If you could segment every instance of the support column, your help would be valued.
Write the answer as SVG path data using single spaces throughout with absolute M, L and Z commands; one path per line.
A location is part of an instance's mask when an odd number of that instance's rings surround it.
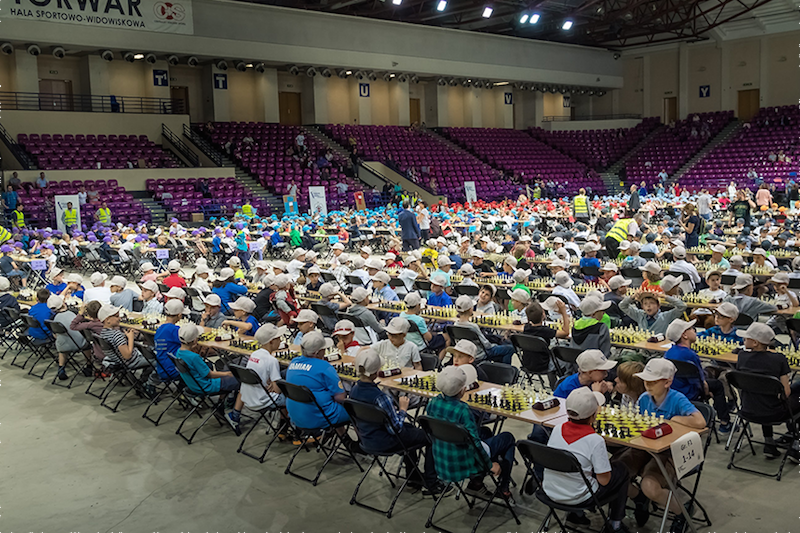
M 106 96 L 110 94 L 109 78 L 108 73 L 108 62 L 104 60 L 98 55 L 88 55 L 83 58 L 80 66 L 83 90 L 84 94 L 99 96 Z M 91 105 L 87 104 L 85 111 L 92 111 Z M 98 102 L 98 108 L 102 105 Z
M 26 50 L 15 49 L 13 58 L 14 70 L 14 91 L 18 92 L 33 93 L 39 94 L 39 83 L 37 57 L 29 54 Z
M 206 102 L 208 111 L 205 116 L 213 117 L 213 121 L 222 122 L 226 122 L 230 121 L 230 100 L 228 88 L 229 79 L 226 71 L 219 70 L 215 65 L 206 65 L 203 72 L 204 80 L 204 84 L 207 88 L 207 93 L 208 97 Z
M 391 81 L 389 85 L 390 113 L 390 123 L 402 126 L 410 126 L 410 121 L 409 82 Z
M 616 115 L 620 114 L 620 89 L 615 89 L 611 91 L 612 103 L 612 114 Z M 590 110 L 592 109 L 591 107 L 593 100 L 594 102 L 594 97 L 590 97 Z M 641 115 L 644 117 L 647 115 Z
M 262 73 L 254 72 L 257 98 L 261 101 L 263 108 L 263 121 L 269 123 L 277 123 L 280 121 L 279 104 L 278 75 L 276 69 L 267 69 Z
M 536 127 L 542 127 L 542 122 L 544 115 L 544 93 L 537 91 L 534 94 L 535 98 L 534 103 L 535 112 L 534 113 L 534 123 Z
M 496 120 L 495 127 L 500 128 L 513 128 L 514 111 L 513 102 L 514 94 L 512 89 L 509 87 L 504 87 L 503 90 L 495 91 L 496 98 L 495 102 L 496 110 Z
M 738 116 L 738 112 L 737 105 L 733 104 L 732 102 L 730 86 L 730 48 L 728 44 L 724 42 L 719 42 L 718 45 L 721 51 L 720 58 L 720 63 L 721 67 L 720 74 L 720 109 L 724 110 L 729 109 L 735 109 L 735 115 Z
M 312 79 L 313 103 L 313 124 L 328 124 L 328 79 L 320 76 L 317 76 Z
M 759 70 L 759 107 L 764 107 L 772 105 L 771 99 L 768 98 L 770 88 L 769 85 L 769 79 L 768 64 L 769 60 L 767 38 L 763 36 L 759 40 L 760 51 Z
M 651 97 L 651 83 L 650 60 L 650 55 L 645 54 L 642 60 L 643 96 L 643 117 L 653 117 Z
M 471 88 L 466 93 L 466 101 L 465 118 L 469 117 L 465 125 L 473 127 L 483 127 L 482 108 L 483 89 Z
M 355 108 L 358 118 L 358 123 L 362 125 L 372 125 L 372 103 L 371 96 L 372 84 L 368 79 L 360 80 L 354 79 L 351 91 L 355 98 Z
M 449 86 L 439 86 L 437 83 L 436 90 L 438 127 L 446 127 L 450 126 L 448 105 L 449 95 Z
M 679 81 L 678 104 L 678 118 L 682 120 L 688 116 L 689 102 L 689 69 L 688 46 L 682 43 L 679 47 Z
M 170 99 L 171 94 L 169 84 L 169 64 L 165 61 L 157 61 L 154 64 L 144 63 L 144 77 L 145 97 Z M 165 77 L 156 76 L 161 73 L 155 71 L 162 71 L 166 73 Z M 156 85 L 161 83 L 164 78 L 166 85 Z

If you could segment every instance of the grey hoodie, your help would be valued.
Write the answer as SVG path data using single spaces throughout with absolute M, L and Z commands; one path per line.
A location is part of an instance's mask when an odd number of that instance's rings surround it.
M 620 310 L 636 321 L 638 328 L 651 331 L 655 333 L 665 334 L 668 326 L 672 321 L 681 317 L 687 308 L 686 304 L 678 298 L 670 296 L 664 296 L 665 300 L 674 308 L 668 311 L 659 311 L 655 316 L 655 320 L 652 324 L 648 324 L 648 316 L 646 312 L 633 305 L 633 297 L 627 296 L 620 302 L 619 306 Z

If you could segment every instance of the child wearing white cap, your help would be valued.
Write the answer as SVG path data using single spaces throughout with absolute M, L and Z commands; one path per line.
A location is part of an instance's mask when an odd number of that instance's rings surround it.
M 183 288 L 188 285 L 184 277 L 180 275 L 181 266 L 179 261 L 175 260 L 171 260 L 168 264 L 168 269 L 169 275 L 164 278 L 163 283 L 170 288 L 174 287 Z
M 141 299 L 143 303 L 142 311 L 141 312 L 146 315 L 158 315 L 162 313 L 163 309 L 163 305 L 156 297 L 158 291 L 158 287 L 156 281 L 147 281 L 140 284 L 141 293 Z
M 663 358 L 654 358 L 649 360 L 643 371 L 634 375 L 645 382 L 646 392 L 639 398 L 639 410 L 640 414 L 649 413 L 683 425 L 693 429 L 701 429 L 705 427 L 705 419 L 698 409 L 681 393 L 670 388 L 677 370 L 673 363 Z M 669 496 L 668 483 L 650 454 L 641 450 L 627 449 L 619 455 L 619 461 L 627 466 L 631 475 L 641 474 L 641 494 L 634 498 L 636 506 L 635 514 L 638 526 L 643 527 L 649 517 L 649 499 L 665 508 Z M 685 523 L 676 498 L 683 498 L 678 494 L 672 494 L 669 510 L 677 515 L 669 531 L 683 531 Z M 661 459 L 674 481 L 675 474 L 670 459 L 670 452 L 666 451 Z
M 754 290 L 754 280 L 752 275 L 748 274 L 741 274 L 736 277 L 736 281 L 732 287 L 732 293 L 724 301 L 732 303 L 737 307 L 739 314 L 743 314 L 757 321 L 759 316 L 763 314 L 771 314 L 778 310 L 776 306 L 761 300 L 753 296 Z
M 109 288 L 111 292 L 110 301 L 111 305 L 117 306 L 129 311 L 133 311 L 133 302 L 137 296 L 133 290 L 126 288 L 127 282 L 126 278 L 120 275 L 112 277 L 109 283 Z
M 228 317 L 222 313 L 222 303 L 220 297 L 216 294 L 213 293 L 202 298 L 206 310 L 201 315 L 200 326 L 206 327 L 214 329 L 221 327 L 222 324 Z
M 290 320 L 297 326 L 298 332 L 292 342 L 294 345 L 300 345 L 305 335 L 315 330 L 319 319 L 319 317 L 317 313 L 309 309 L 301 309 L 297 315 Z
M 739 335 L 734 324 L 739 315 L 739 312 L 735 305 L 729 302 L 723 302 L 714 309 L 714 326 L 707 328 L 698 334 L 698 338 L 715 337 L 737 343 L 742 344 L 743 340 Z
M 689 363 L 695 366 L 697 373 L 697 378 L 681 377 L 675 377 L 671 388 L 682 393 L 691 401 L 704 401 L 709 397 L 713 397 L 714 405 L 721 423 L 718 428 L 721 433 L 729 433 L 731 429 L 731 424 L 723 385 L 718 379 L 707 378 L 698 355 L 691 347 L 697 338 L 694 320 L 688 322 L 678 319 L 673 321 L 667 329 L 666 338 L 675 344 L 665 353 L 664 358 L 671 361 L 679 361 Z
M 177 359 L 183 360 L 188 365 L 189 375 L 181 374 L 189 390 L 197 394 L 221 394 L 223 398 L 229 393 L 236 391 L 239 387 L 239 383 L 230 371 L 221 371 L 211 370 L 208 363 L 199 355 L 200 347 L 198 340 L 203 329 L 193 324 L 188 324 L 180 327 L 178 332 L 181 343 L 181 347 L 175 355 Z
M 800 413 L 800 382 L 791 383 L 791 371 L 785 356 L 770 349 L 775 333 L 770 327 L 754 321 L 743 334 L 745 349 L 738 353 L 737 370 L 772 376 L 780 380 L 793 413 Z M 762 432 L 765 440 L 764 455 L 770 458 L 779 458 L 781 454 L 775 441 L 773 426 L 766 423 L 772 420 L 785 420 L 788 416 L 785 405 L 776 397 L 767 395 L 747 393 L 742 392 L 742 411 L 753 417 L 763 418 Z M 800 454 L 793 448 L 789 456 L 796 463 L 800 462 Z
M 437 353 L 444 349 L 449 341 L 449 337 L 443 333 L 433 334 L 428 328 L 424 319 L 420 315 L 422 298 L 419 292 L 415 291 L 407 294 L 404 298 L 404 302 L 406 305 L 406 311 L 402 312 L 399 316 L 413 322 L 417 327 L 418 331 L 408 333 L 407 338 L 420 349 L 428 349 Z
M 235 302 L 230 303 L 229 307 L 233 312 L 235 320 L 227 320 L 223 321 L 222 326 L 227 326 L 237 328 L 238 335 L 244 335 L 253 336 L 258 330 L 260 326 L 259 322 L 252 314 L 256 306 L 255 302 L 248 297 L 243 296 L 238 298 Z
M 392 367 L 396 366 L 401 368 L 408 367 L 412 367 L 418 370 L 422 370 L 421 362 L 421 358 L 418 347 L 406 338 L 409 328 L 409 323 L 407 319 L 399 317 L 394 317 L 385 328 L 388 338 L 377 342 L 372 345 L 372 349 L 380 356 L 385 365 Z
M 452 268 L 453 262 L 447 255 L 441 255 L 440 253 L 438 260 L 438 269 L 431 273 L 431 279 L 435 276 L 442 276 L 446 278 L 446 282 L 445 287 L 451 287 L 451 277 L 453 272 Z
M 588 387 L 597 392 L 604 394 L 613 390 L 613 384 L 605 379 L 608 375 L 608 371 L 616 366 L 617 362 L 608 359 L 602 351 L 595 349 L 584 350 L 577 358 L 576 361 L 578 368 L 578 372 L 564 379 L 553 392 L 553 395 L 560 398 L 565 398 L 574 390 L 581 387 Z
M 571 347 L 583 350 L 596 347 L 608 357 L 611 352 L 610 330 L 602 320 L 607 309 L 611 308 L 612 302 L 603 300 L 598 297 L 587 297 L 580 303 L 580 309 L 583 316 L 574 322 L 571 337 Z
M 488 340 L 478 325 L 470 321 L 473 314 L 474 302 L 469 296 L 463 295 L 458 297 L 455 303 L 457 314 L 457 319 L 454 324 L 454 327 L 464 328 L 473 331 L 478 337 L 480 343 L 476 345 L 477 351 L 474 358 L 479 362 L 486 360 L 501 362 L 510 365 L 515 351 L 513 344 L 497 344 Z
M 425 495 L 439 495 L 444 489 L 444 484 L 437 479 L 431 448 L 424 431 L 405 421 L 410 401 L 408 396 L 400 396 L 396 401 L 389 395 L 378 387 L 375 381 L 383 363 L 376 351 L 371 348 L 366 348 L 357 355 L 354 365 L 360 377 L 349 393 L 350 399 L 376 406 L 386 412 L 393 430 L 391 434 L 385 427 L 360 420 L 358 427 L 360 445 L 365 451 L 380 452 L 396 450 L 399 439 L 407 449 L 422 446 L 425 457 L 424 473 L 420 474 L 416 453 L 404 457 L 408 485 L 415 489 L 424 488 Z
M 360 344 L 355 339 L 355 327 L 352 321 L 344 319 L 346 320 L 340 320 L 336 323 L 332 334 L 338 350 L 341 355 L 355 357 L 360 348 Z
M 572 288 L 574 282 L 571 277 L 565 270 L 557 273 L 554 278 L 557 286 L 553 288 L 552 295 L 560 295 L 566 298 L 568 303 L 574 307 L 579 307 L 581 301 L 580 299 Z
M 705 277 L 707 288 L 700 290 L 698 294 L 703 298 L 708 298 L 709 300 L 720 301 L 729 295 L 727 293 L 721 286 L 721 272 L 718 270 L 710 270 L 705 273 Z
M 52 320 L 64 326 L 67 330 L 67 334 L 55 334 L 56 340 L 56 349 L 58 353 L 58 379 L 63 380 L 68 379 L 65 368 L 67 359 L 67 354 L 77 351 L 83 351 L 85 357 L 87 361 L 91 362 L 91 348 L 86 340 L 80 332 L 73 330 L 69 327 L 77 315 L 66 307 L 63 298 L 57 295 L 51 294 L 47 301 L 47 306 L 54 314 Z
M 440 272 L 431 275 L 430 281 L 431 283 L 431 291 L 427 299 L 428 306 L 443 307 L 454 305 L 450 296 L 445 292 L 445 288 L 450 281 Z
M 583 471 L 583 475 L 576 473 L 565 473 L 544 469 L 542 488 L 547 496 L 557 502 L 570 505 L 592 506 L 593 498 L 583 478 L 588 479 L 595 497 L 601 501 L 609 499 L 614 496 L 608 507 L 609 527 L 602 530 L 606 532 L 629 531 L 621 525 L 625 514 L 629 481 L 629 475 L 625 466 L 619 463 L 611 463 L 604 439 L 594 431 L 593 426 L 598 408 L 605 404 L 605 398 L 601 393 L 592 391 L 584 386 L 573 391 L 566 397 L 566 408 L 569 419 L 554 428 L 547 443 L 549 447 L 570 452 L 576 457 Z
M 323 282 L 320 278 L 321 278 L 321 269 L 315 265 L 308 268 L 306 272 L 306 281 L 305 286 L 308 291 L 318 292 Z
M 246 295 L 248 290 L 246 286 L 236 283 L 234 276 L 234 272 L 232 268 L 223 268 L 218 277 L 213 283 L 212 293 L 216 294 L 220 299 L 222 303 L 222 310 L 225 314 L 229 312 L 228 304 L 240 296 Z

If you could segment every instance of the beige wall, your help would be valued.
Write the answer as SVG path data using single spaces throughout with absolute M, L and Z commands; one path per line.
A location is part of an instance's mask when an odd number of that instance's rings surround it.
M 356 114 L 351 111 L 350 99 L 351 84 L 349 79 L 342 79 L 334 76 L 327 80 L 328 94 L 328 122 L 336 124 L 352 124 Z
M 78 58 L 67 57 L 59 60 L 52 56 L 45 56 L 43 55 L 38 57 L 37 62 L 39 79 L 67 80 L 71 82 L 73 94 L 83 94 L 85 89 L 82 87 L 81 66 L 81 60 Z
M 663 104 L 664 98 L 678 97 L 678 104 L 680 107 L 679 84 L 679 53 L 677 47 L 676 49 L 662 52 L 655 54 L 650 58 L 651 66 L 650 70 L 651 76 L 650 107 L 652 116 L 662 116 Z
M 115 179 L 129 191 L 136 191 L 145 190 L 146 179 L 188 178 L 197 177 L 220 178 L 234 177 L 235 173 L 235 168 L 215 168 L 211 169 L 199 168 L 187 168 L 185 169 L 140 169 L 114 170 L 108 169 L 96 170 L 76 170 L 46 171 L 46 177 L 50 182 L 65 180 L 82 180 Z M 28 171 L 18 170 L 19 178 L 24 182 L 33 182 L 39 176 L 39 171 Z
M 188 87 L 189 111 L 192 122 L 206 122 L 210 117 L 205 117 L 204 110 L 204 101 L 206 97 L 203 90 L 202 69 L 185 66 L 169 67 L 170 83 L 171 86 Z
M 253 70 L 249 70 L 245 72 L 240 72 L 234 69 L 227 70 L 228 80 L 228 96 L 230 100 L 230 120 L 247 122 L 260 120 L 258 117 L 263 117 L 263 100 L 256 97 L 256 87 Z
M 641 121 L 637 119 L 615 119 L 613 120 L 598 120 L 576 121 L 552 122 L 545 122 L 542 126 L 545 130 L 554 131 L 574 131 L 581 130 L 604 129 L 631 128 L 639 124 Z
M 721 93 L 718 82 L 721 75 L 721 49 L 715 46 L 711 46 L 690 51 L 688 71 L 689 77 L 688 100 L 688 113 L 712 112 L 721 109 Z M 700 98 L 700 87 L 705 85 L 716 86 L 716 90 L 712 90 L 708 97 Z
M 151 66 L 143 61 L 139 61 L 132 63 L 117 60 L 107 63 L 109 87 L 110 94 L 122 96 L 137 96 L 142 97 L 147 96 L 145 86 L 145 66 Z M 147 69 L 147 73 L 150 74 L 150 69 Z M 152 78 L 150 82 L 152 85 Z
M 644 85 L 644 59 L 640 56 L 638 57 L 622 58 L 625 81 L 623 88 L 618 90 L 620 105 L 619 112 L 623 114 L 643 114 Z M 609 101 L 611 95 L 607 95 Z M 600 114 L 596 110 L 595 114 Z
M 800 97 L 800 68 L 798 68 L 798 58 L 800 34 L 795 33 L 777 35 L 766 39 L 766 53 L 761 57 L 765 59 L 765 65 L 761 66 L 766 70 L 768 82 L 767 88 L 761 92 L 762 106 L 797 104 Z
M 0 54 L 0 91 L 5 92 L 14 91 L 15 89 L 13 79 L 13 61 L 11 57 L 4 54 Z
M 391 124 L 390 119 L 390 106 L 389 83 L 382 80 L 370 81 L 370 96 L 369 98 L 371 106 L 371 124 L 378 125 L 387 125 Z
M 465 100 L 464 89 L 460 86 L 454 87 L 447 87 L 447 96 L 448 114 L 449 124 L 439 126 L 463 127 L 466 126 L 464 110 Z
M 544 99 L 544 116 L 570 116 L 570 108 L 563 108 L 563 96 L 559 93 L 544 93 L 543 97 Z
M 498 124 L 497 113 L 497 101 L 498 95 L 502 99 L 503 90 L 495 89 L 493 90 L 482 90 L 478 93 L 480 94 L 482 110 L 481 111 L 482 127 L 492 128 L 503 127 Z
M 162 115 L 138 114 L 59 112 L 33 111 L 3 111 L 2 116 L 2 124 L 15 140 L 19 133 L 104 134 L 126 134 L 147 135 L 149 139 L 157 144 L 161 144 L 161 126 L 164 122 L 176 135 L 183 131 L 183 123 L 189 124 L 189 115 Z

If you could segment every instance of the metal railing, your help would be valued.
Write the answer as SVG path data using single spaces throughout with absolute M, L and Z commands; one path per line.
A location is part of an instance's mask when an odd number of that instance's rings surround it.
M 0 123 L 0 137 L 4 143 L 19 162 L 24 170 L 30 170 L 34 168 L 34 163 L 27 153 L 10 135 L 4 127 Z
M 642 115 L 638 114 L 610 114 L 606 115 L 578 116 L 570 117 L 572 116 L 544 116 L 542 119 L 543 122 L 552 122 L 575 121 L 607 120 L 622 119 L 642 119 Z
M 181 139 L 181 138 L 174 134 L 166 124 L 162 123 L 162 135 L 168 139 L 169 141 L 193 167 L 200 167 L 199 156 L 186 145 Z
M 212 160 L 216 166 L 221 167 L 223 166 L 222 156 L 212 143 L 190 127 L 189 125 L 185 124 L 183 126 L 183 135 L 189 139 L 208 157 Z
M 5 111 L 10 110 L 70 111 L 83 112 L 126 113 L 143 114 L 187 114 L 184 99 L 142 97 L 130 96 L 72 94 L 9 92 L 0 92 L 0 109 Z

